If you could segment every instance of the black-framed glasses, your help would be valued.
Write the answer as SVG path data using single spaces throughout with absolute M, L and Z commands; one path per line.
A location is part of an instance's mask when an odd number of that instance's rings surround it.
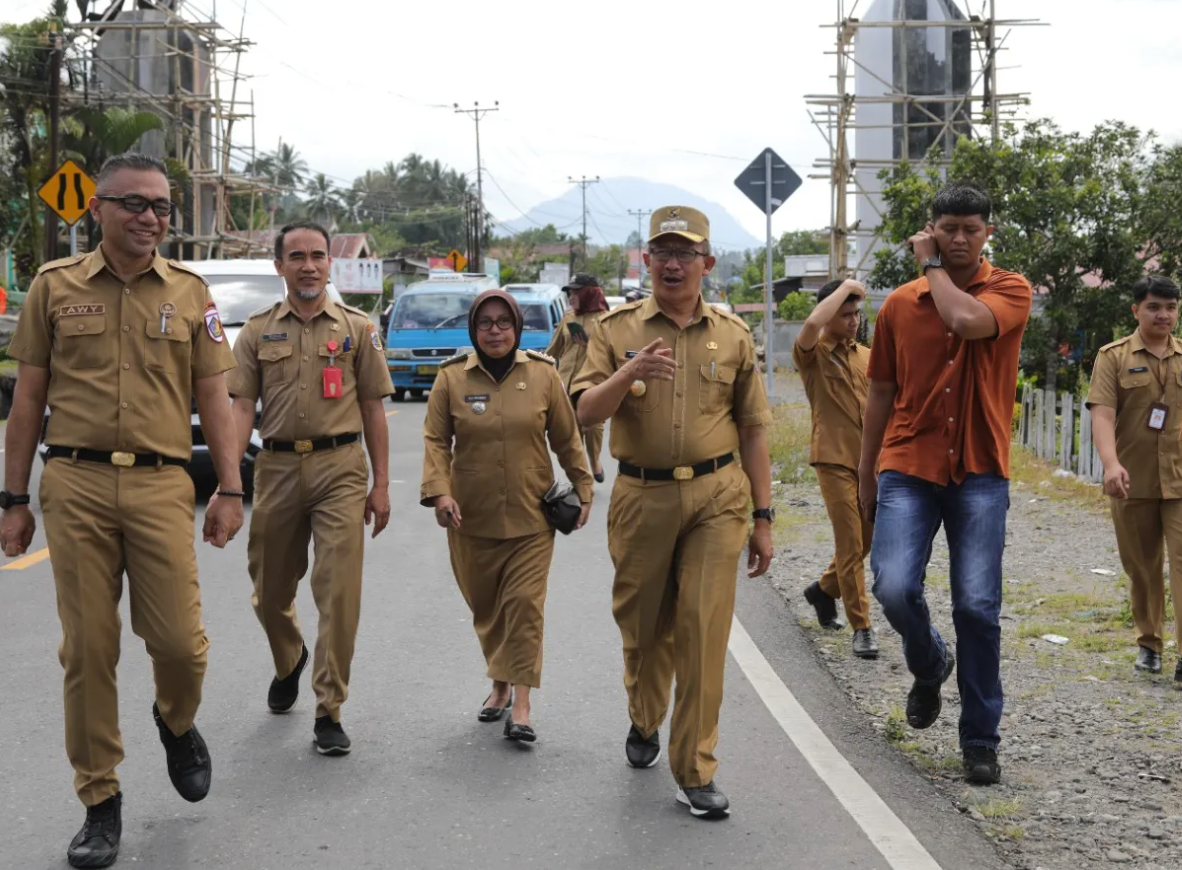
M 157 217 L 170 217 L 175 209 L 175 205 L 170 199 L 149 199 L 140 195 L 115 196 L 111 195 L 97 195 L 98 200 L 118 202 L 123 209 L 134 214 L 142 214 L 150 208 Z
M 691 263 L 699 256 L 704 258 L 708 255 L 700 251 L 687 248 L 675 248 L 653 247 L 649 249 L 649 253 L 652 259 L 658 262 L 666 262 L 675 257 L 679 263 L 685 265 Z
M 476 320 L 476 329 L 481 332 L 487 332 L 491 330 L 494 324 L 500 331 L 509 331 L 513 329 L 515 324 L 513 318 L 507 315 L 503 315 L 495 319 L 487 317 L 481 317 Z

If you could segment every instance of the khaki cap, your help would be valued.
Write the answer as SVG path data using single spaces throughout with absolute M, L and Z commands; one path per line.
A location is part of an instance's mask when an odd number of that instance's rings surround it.
M 650 241 L 662 235 L 677 235 L 697 244 L 709 239 L 709 220 L 703 213 L 693 208 L 682 206 L 665 206 L 654 211 L 650 220 Z

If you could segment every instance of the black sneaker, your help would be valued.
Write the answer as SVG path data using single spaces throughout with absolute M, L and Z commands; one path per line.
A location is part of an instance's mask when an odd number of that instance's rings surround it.
M 332 720 L 330 716 L 326 715 L 316 719 L 314 729 L 315 738 L 314 743 L 317 752 L 323 755 L 334 756 L 348 754 L 351 750 L 351 742 L 340 723 Z
M 843 625 L 838 618 L 836 600 L 821 590 L 818 582 L 814 582 L 804 589 L 805 600 L 814 608 L 818 621 L 823 628 L 832 629 L 840 629 Z
M 1141 646 L 1138 652 L 1137 658 L 1134 665 L 1136 671 L 1144 672 L 1154 674 L 1159 674 L 1162 670 L 1162 655 L 1157 651 Z
M 922 683 L 916 679 L 908 696 L 906 710 L 907 720 L 911 727 L 917 729 L 925 729 L 931 726 L 938 718 L 942 707 L 941 686 L 951 675 L 955 669 L 955 657 L 951 652 L 947 652 L 946 665 L 938 683 Z
M 879 646 L 875 630 L 871 628 L 855 630 L 853 638 L 853 654 L 857 657 L 865 659 L 877 659 L 879 654 Z
M 655 731 L 647 738 L 643 736 L 637 727 L 633 724 L 630 728 L 626 741 L 626 756 L 629 764 L 634 768 L 643 769 L 651 768 L 657 764 L 661 756 L 659 731 Z
M 87 808 L 86 819 L 81 829 L 69 845 L 67 855 L 70 866 L 77 868 L 103 868 L 114 863 L 118 854 L 121 835 L 121 808 L 122 794 L 118 793 L 99 804 Z
M 1000 780 L 1001 773 L 996 751 L 987 747 L 970 746 L 963 749 L 963 769 L 966 781 L 972 784 L 985 785 L 997 784 Z
M 161 718 L 157 705 L 153 703 L 153 713 L 166 754 L 169 777 L 177 792 L 186 800 L 194 803 L 203 800 L 208 794 L 211 786 L 212 764 L 206 744 L 195 725 L 180 736 L 175 736 Z
M 729 815 L 729 799 L 711 782 L 703 786 L 697 787 L 684 787 L 679 785 L 676 797 L 677 801 L 688 806 L 692 814 L 697 818 L 710 819 L 720 819 Z
M 267 703 L 270 710 L 274 713 L 285 713 L 291 710 L 298 698 L 300 677 L 307 664 L 309 657 L 309 652 L 305 644 L 302 649 L 302 654 L 293 671 L 283 679 L 273 678 L 268 693 Z

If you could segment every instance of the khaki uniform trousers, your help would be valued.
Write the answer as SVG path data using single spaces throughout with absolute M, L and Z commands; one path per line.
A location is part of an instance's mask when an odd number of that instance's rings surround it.
M 646 737 L 657 731 L 667 714 L 672 684 L 677 678 L 669 745 L 670 767 L 679 784 L 691 788 L 713 780 L 717 765 L 715 755 L 727 648 L 734 608 L 737 566 L 748 532 L 749 483 L 736 462 L 714 473 L 683 482 L 646 482 L 620 474 L 614 485 L 608 520 L 609 549 L 616 570 L 613 591 L 613 612 L 623 640 L 624 680 L 632 722 Z
M 340 722 L 340 709 L 346 699 L 360 611 L 365 532 L 364 515 L 369 471 L 360 441 L 345 446 L 306 454 L 259 452 L 255 465 L 255 490 L 248 545 L 248 569 L 254 585 L 252 603 L 270 644 L 277 677 L 289 676 L 299 662 L 304 642 L 296 613 L 295 600 L 299 581 L 308 570 L 308 543 L 315 544 L 310 588 L 320 617 L 313 658 L 312 684 L 317 701 L 316 718 L 327 715 Z
M 544 608 L 555 537 L 553 530 L 516 538 L 502 539 L 471 536 L 448 529 L 448 540 L 451 562 L 458 587 L 473 616 L 473 623 L 487 666 L 487 676 L 493 680 L 540 689 L 543 653 Z
M 1111 507 L 1119 553 L 1124 570 L 1130 579 L 1130 600 L 1134 621 L 1139 634 L 1138 644 L 1161 653 L 1163 649 L 1165 591 L 1163 542 L 1169 553 L 1170 581 L 1175 621 L 1175 636 L 1182 630 L 1182 499 L 1123 499 L 1111 498 Z
M 191 729 L 201 698 L 209 645 L 202 622 L 194 539 L 194 486 L 184 468 L 176 466 L 128 468 L 57 458 L 49 460 L 41 478 L 40 497 L 63 635 L 58 655 L 64 669 L 65 749 L 75 772 L 75 788 L 82 803 L 92 807 L 120 791 L 115 769 L 124 757 L 118 721 L 116 668 L 120 655 L 122 576 L 127 574 L 132 629 L 143 641 L 152 660 L 157 703 L 162 719 L 176 736 Z
M 589 468 L 592 472 L 600 463 L 604 438 L 604 423 L 589 427 L 580 429 L 585 445 Z
M 840 465 L 819 464 L 814 468 L 834 533 L 835 555 L 819 580 L 820 589 L 831 598 L 842 600 L 851 630 L 871 628 L 869 601 L 865 585 L 864 560 L 870 551 L 874 525 L 864 519 L 858 503 L 858 484 L 856 472 Z

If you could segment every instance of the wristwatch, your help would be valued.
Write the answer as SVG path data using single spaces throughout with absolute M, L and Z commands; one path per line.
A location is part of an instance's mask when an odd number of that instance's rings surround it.
M 774 508 L 766 508 L 762 509 L 755 509 L 752 514 L 753 519 L 757 520 L 762 519 L 767 520 L 769 524 L 774 523 L 775 519 L 776 513 Z
M 927 270 L 930 268 L 944 268 L 943 266 L 941 257 L 939 255 L 927 258 L 921 264 L 923 274 L 926 275 Z
M 30 494 L 16 495 L 6 490 L 0 491 L 0 509 L 6 510 L 14 506 L 22 506 L 30 504 Z

